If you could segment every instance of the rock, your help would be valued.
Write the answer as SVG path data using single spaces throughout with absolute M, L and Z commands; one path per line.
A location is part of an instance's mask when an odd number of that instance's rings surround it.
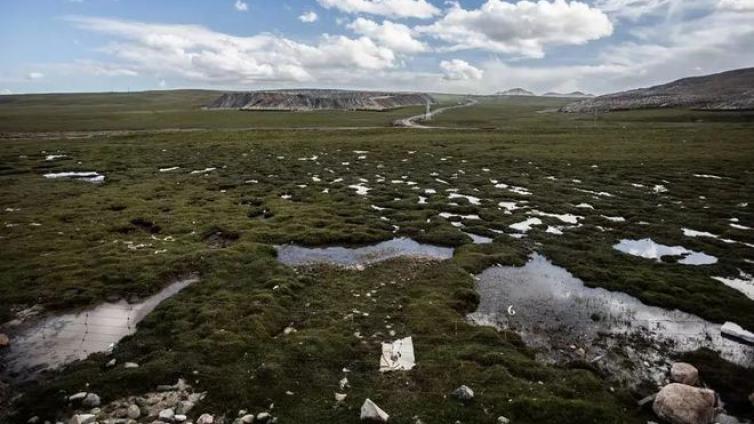
M 642 407 L 647 404 L 652 403 L 655 399 L 657 394 L 654 394 L 647 396 L 638 401 L 637 404 L 638 406 Z
M 105 366 L 106 368 L 110 368 L 115 367 L 116 363 L 117 365 L 117 360 L 114 358 L 107 362 Z
M 347 394 L 341 393 L 337 393 L 337 391 L 334 395 L 336 402 L 343 402 L 347 398 Z
M 178 414 L 174 416 L 174 421 L 177 423 L 182 423 L 186 421 L 187 420 L 187 416 L 186 415 Z
M 69 397 L 68 399 L 70 402 L 74 402 L 81 401 L 86 397 L 88 393 L 86 392 L 79 392 Z
M 698 370 L 692 365 L 687 363 L 681 362 L 677 362 L 672 364 L 671 369 L 671 381 L 682 384 L 693 386 L 697 385 L 698 381 Z
M 141 411 L 138 405 L 134 404 L 130 404 L 127 410 L 127 416 L 129 419 L 136 420 L 141 416 Z
M 715 416 L 716 396 L 715 392 L 711 390 L 698 388 L 678 383 L 671 383 L 663 388 L 656 396 L 653 406 L 653 411 L 661 418 L 672 424 L 707 424 L 712 423 Z
M 503 416 L 499 416 L 497 419 L 497 424 L 510 424 L 511 420 Z
M 243 415 L 240 419 L 240 422 L 244 424 L 249 424 L 253 423 L 255 418 L 253 414 L 245 414 L 247 415 Z
M 209 414 L 203 414 L 197 419 L 196 424 L 213 424 L 214 422 L 214 416 Z
M 741 326 L 731 322 L 726 322 L 721 328 L 721 333 L 736 340 L 739 340 L 749 344 L 754 344 L 754 333 L 748 331 L 742 328 Z
M 158 417 L 160 421 L 167 422 L 169 423 L 174 421 L 175 413 L 173 409 L 171 408 L 170 408 L 160 411 Z
M 715 423 L 718 424 L 745 424 L 734 417 L 723 413 L 719 413 L 715 419 Z
M 384 411 L 377 406 L 374 402 L 369 399 L 366 399 L 361 408 L 360 415 L 360 419 L 363 421 L 377 422 L 384 423 L 388 421 L 389 415 Z
M 453 397 L 461 401 L 466 402 L 473 400 L 474 396 L 474 393 L 472 389 L 465 385 L 462 385 L 456 389 L 451 393 Z
M 255 422 L 263 423 L 267 423 L 268 422 L 272 419 L 272 415 L 266 412 L 261 412 L 255 417 Z
M 132 362 L 127 362 L 124 364 L 124 368 L 129 369 L 137 368 L 140 366 L 136 363 Z
M 176 406 L 175 411 L 178 414 L 188 414 L 194 406 L 194 402 L 190 401 L 179 401 Z
M 70 419 L 69 424 L 91 424 L 95 422 L 96 416 L 91 414 L 79 414 L 75 415 Z
M 27 422 L 29 424 L 37 424 L 40 420 L 41 419 L 37 416 L 34 416 L 30 418 L 29 419 Z
M 0 348 L 4 348 L 9 346 L 10 345 L 10 341 L 9 337 L 5 334 L 0 333 Z
M 88 393 L 85 397 L 81 402 L 82 406 L 90 408 L 98 407 L 101 403 L 101 399 L 100 398 L 97 394 L 92 393 Z

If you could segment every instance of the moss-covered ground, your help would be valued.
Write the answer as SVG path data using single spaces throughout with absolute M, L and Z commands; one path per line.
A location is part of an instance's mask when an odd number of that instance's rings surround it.
M 104 370 L 105 357 L 95 356 L 27 388 L 14 420 L 25 422 L 32 413 L 48 418 L 65 406 L 60 396 L 90 387 L 108 401 L 187 377 L 208 395 L 200 411 L 233 414 L 239 409 L 261 410 L 272 404 L 281 422 L 357 422 L 359 406 L 367 396 L 392 415 L 391 422 L 412 422 L 415 415 L 427 422 L 494 422 L 499 414 L 520 422 L 602 423 L 639 422 L 644 418 L 629 394 L 582 367 L 565 368 L 541 365 L 515 335 L 471 326 L 463 318 L 477 303 L 472 274 L 494 264 L 521 265 L 535 248 L 589 284 L 630 293 L 648 303 L 690 312 L 715 322 L 730 320 L 754 331 L 754 301 L 710 277 L 754 273 L 754 229 L 754 188 L 754 130 L 748 118 L 739 118 L 729 127 L 696 122 L 573 127 L 573 118 L 526 114 L 507 130 L 475 131 L 380 129 L 349 131 L 235 131 L 132 135 L 75 140 L 4 140 L 0 149 L 0 319 L 12 317 L 12 310 L 36 304 L 60 310 L 94 304 L 110 296 L 149 296 L 176 277 L 197 271 L 202 280 L 160 306 L 113 353 L 118 360 L 138 362 L 141 368 Z M 458 248 L 453 260 L 436 264 L 401 258 L 359 271 L 319 267 L 294 270 L 277 263 L 273 245 L 290 242 L 313 246 L 366 244 L 399 236 Z M 647 238 L 717 256 L 718 264 L 701 266 L 661 263 L 620 253 L 611 247 L 622 238 Z M 526 219 L 530 210 L 583 215 L 582 225 L 555 236 L 536 226 L 522 241 L 494 231 L 514 232 L 508 226 Z M 379 342 L 405 336 L 414 336 L 418 366 L 410 372 L 379 374 Z M 476 245 L 440 213 L 479 214 L 480 220 L 466 220 L 464 230 L 496 238 L 492 245 Z M 98 171 L 107 176 L 104 184 L 44 179 L 45 172 Z M 462 383 L 475 389 L 476 399 L 464 406 L 447 395 Z M 337 408 L 333 397 L 344 374 L 349 378 L 348 399 Z M 684 226 L 736 241 L 684 237 Z M 481 199 L 479 206 L 463 198 L 448 199 L 448 188 Z M 491 180 L 528 189 L 530 196 L 495 187 Z M 506 214 L 499 201 L 530 207 Z M 557 218 L 539 217 L 548 225 L 562 225 Z M 356 183 L 371 189 L 363 196 L 356 193 Z M 64 154 L 67 158 L 45 161 L 48 154 Z M 609 221 L 602 216 L 625 217 L 625 222 Z M 201 175 L 190 171 L 217 168 Z M 588 202 L 594 210 L 575 207 Z

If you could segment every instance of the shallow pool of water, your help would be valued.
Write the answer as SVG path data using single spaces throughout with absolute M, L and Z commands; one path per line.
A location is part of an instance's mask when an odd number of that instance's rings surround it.
M 368 246 L 352 248 L 346 247 L 311 248 L 294 245 L 277 246 L 278 260 L 283 263 L 290 266 L 297 266 L 319 264 L 329 264 L 348 267 L 362 265 L 367 265 L 398 257 L 409 257 L 434 260 L 444 260 L 452 258 L 455 249 L 420 243 L 408 238 L 396 238 L 391 240 Z
M 664 256 L 679 257 L 678 263 L 686 265 L 708 265 L 717 263 L 718 259 L 716 257 L 700 252 L 693 251 L 680 246 L 668 246 L 657 243 L 650 238 L 638 240 L 631 240 L 625 239 L 614 245 L 614 249 L 634 256 L 661 261 Z
M 39 321 L 23 325 L 11 332 L 11 345 L 3 356 L 4 366 L 3 373 L 15 380 L 24 380 L 32 377 L 42 370 L 56 368 L 67 363 L 85 358 L 93 353 L 107 351 L 123 338 L 134 333 L 138 324 L 163 301 L 173 296 L 191 284 L 197 282 L 197 278 L 193 277 L 177 281 L 140 303 L 129 304 L 124 300 L 112 303 L 105 303 L 90 309 L 47 317 Z
M 684 312 L 646 305 L 628 294 L 587 287 L 566 270 L 553 264 L 541 255 L 534 255 L 524 267 L 492 267 L 479 274 L 476 287 L 480 297 L 479 309 L 468 317 L 478 325 L 489 325 L 517 331 L 527 344 L 543 352 L 545 357 L 555 361 L 562 359 L 562 352 L 583 348 L 585 360 L 594 361 L 617 349 L 622 351 L 620 358 L 604 359 L 617 362 L 627 359 L 633 361 L 638 373 L 624 376 L 628 381 L 634 378 L 651 379 L 658 370 L 653 368 L 668 358 L 668 352 L 684 352 L 706 347 L 720 352 L 722 357 L 734 363 L 751 367 L 754 362 L 754 347 L 725 338 L 721 334 L 721 326 Z

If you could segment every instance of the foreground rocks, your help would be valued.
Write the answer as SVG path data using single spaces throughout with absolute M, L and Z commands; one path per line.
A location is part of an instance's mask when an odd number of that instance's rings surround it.
M 662 389 L 657 395 L 653 404 L 653 410 L 657 416 L 672 424 L 708 424 L 712 423 L 716 415 L 717 397 L 714 391 L 695 387 L 678 383 L 672 383 L 662 388 Z
M 361 408 L 360 414 L 360 418 L 362 421 L 378 423 L 384 423 L 388 421 L 389 415 L 375 404 L 374 402 L 369 399 L 366 399 Z
M 699 379 L 699 375 L 698 371 L 695 367 L 690 364 L 681 362 L 677 362 L 672 364 L 671 371 L 671 379 L 673 382 L 693 386 L 697 385 Z

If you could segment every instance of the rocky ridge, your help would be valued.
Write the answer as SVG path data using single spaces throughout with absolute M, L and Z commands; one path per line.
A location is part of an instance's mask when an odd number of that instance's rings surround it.
M 230 92 L 223 95 L 208 105 L 206 109 L 227 109 L 253 111 L 302 111 L 325 110 L 365 110 L 382 111 L 402 107 L 424 105 L 429 102 L 434 104 L 434 100 L 430 95 L 421 93 L 400 93 L 334 90 L 274 90 L 270 91 Z

